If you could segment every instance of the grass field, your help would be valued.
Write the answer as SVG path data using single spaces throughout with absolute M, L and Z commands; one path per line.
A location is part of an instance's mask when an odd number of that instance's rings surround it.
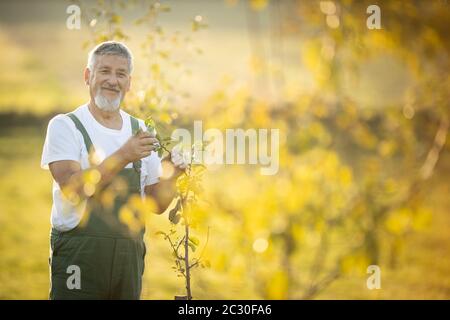
M 51 178 L 49 172 L 40 169 L 39 165 L 42 145 L 45 134 L 45 126 L 12 126 L 2 129 L 0 141 L 0 221 L 0 299 L 47 299 L 49 286 L 48 253 L 48 236 L 50 228 L 49 220 L 51 203 Z M 353 276 L 340 279 L 316 297 L 327 299 L 450 299 L 450 218 L 449 214 L 450 202 L 448 196 L 450 192 L 448 184 L 443 177 L 436 177 L 430 182 L 429 204 L 434 211 L 432 223 L 424 232 L 412 234 L 408 239 L 399 264 L 394 270 L 382 265 L 382 289 L 370 291 L 365 286 L 365 275 Z M 151 220 L 147 237 L 148 250 L 143 295 L 143 299 L 173 299 L 173 295 L 182 293 L 183 284 L 170 269 L 170 252 L 163 240 L 154 236 L 152 230 L 167 223 L 164 217 L 156 217 Z M 232 290 L 228 290 L 207 281 L 215 277 L 226 278 L 226 274 L 216 274 L 214 264 L 198 282 L 194 282 L 195 298 L 237 298 Z M 244 298 L 261 298 L 256 294 L 248 293 Z

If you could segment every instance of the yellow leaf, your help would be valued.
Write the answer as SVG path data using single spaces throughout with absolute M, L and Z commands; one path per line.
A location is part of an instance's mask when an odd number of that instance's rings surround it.
M 288 285 L 289 285 L 287 276 L 286 276 L 285 272 L 281 271 L 277 271 L 269 280 L 267 284 L 266 285 L 266 298 L 269 299 L 285 299 L 287 298 L 288 290 Z
M 371 265 L 370 264 L 369 258 L 362 252 L 357 252 L 355 253 L 347 256 L 343 258 L 340 262 L 340 269 L 343 274 L 355 274 L 362 275 L 366 273 L 367 266 Z
M 392 213 L 391 214 L 388 218 L 385 223 L 387 229 L 394 234 L 399 235 L 405 233 L 408 229 L 411 223 L 411 219 L 412 215 L 411 209 L 407 208 L 403 208 L 401 209 L 396 211 Z
M 432 214 L 431 210 L 427 208 L 421 207 L 415 213 L 413 218 L 412 225 L 413 229 L 417 231 L 421 231 L 428 227 L 430 225 L 432 218 Z

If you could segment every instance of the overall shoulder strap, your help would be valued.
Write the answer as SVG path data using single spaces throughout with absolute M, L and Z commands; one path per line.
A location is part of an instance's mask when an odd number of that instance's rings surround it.
M 137 132 L 139 128 L 139 124 L 138 120 L 134 117 L 130 115 L 130 118 L 132 131 L 133 136 Z
M 93 150 L 94 148 L 94 147 L 90 138 L 85 128 L 81 122 L 76 115 L 72 113 L 68 113 L 67 115 L 74 123 L 76 127 L 81 133 L 83 137 L 87 151 L 90 152 L 92 147 Z
M 132 130 L 132 135 L 135 135 L 139 129 L 139 124 L 138 120 L 134 117 L 130 115 L 131 126 Z M 133 168 L 139 173 L 140 173 L 142 164 L 140 159 L 137 161 L 133 162 Z

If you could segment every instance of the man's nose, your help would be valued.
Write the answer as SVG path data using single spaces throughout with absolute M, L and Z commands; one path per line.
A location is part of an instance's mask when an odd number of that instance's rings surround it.
M 119 81 L 117 76 L 113 74 L 111 74 L 111 76 L 110 74 L 106 80 L 107 84 L 112 87 L 118 87 L 119 85 Z

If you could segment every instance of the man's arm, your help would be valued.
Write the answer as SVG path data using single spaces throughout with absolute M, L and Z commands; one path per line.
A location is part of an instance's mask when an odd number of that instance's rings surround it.
M 118 150 L 98 165 L 82 171 L 80 164 L 77 161 L 67 160 L 56 161 L 49 164 L 49 168 L 54 179 L 59 185 L 65 196 L 73 200 L 76 194 L 80 200 L 94 195 L 111 181 L 118 173 L 122 169 L 129 163 L 136 161 L 149 155 L 155 148 L 154 144 L 158 140 L 146 132 L 140 132 L 133 136 Z M 97 172 L 98 180 L 94 194 L 86 194 L 84 188 L 84 176 L 90 172 L 88 171 Z

